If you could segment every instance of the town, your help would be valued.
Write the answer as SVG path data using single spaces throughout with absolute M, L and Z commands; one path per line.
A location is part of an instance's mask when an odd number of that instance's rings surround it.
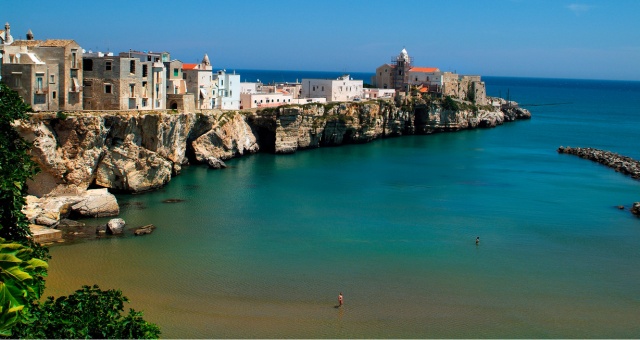
M 464 76 L 449 72 L 442 72 L 439 68 L 414 66 L 412 58 L 404 48 L 390 63 L 386 63 L 377 68 L 368 85 L 347 75 L 332 79 L 304 79 L 295 83 L 263 84 L 259 82 L 241 82 L 240 74 L 230 73 L 223 69 L 215 71 L 207 54 L 196 64 L 184 63 L 171 57 L 170 52 L 159 52 L 131 50 L 118 53 L 85 51 L 75 40 L 61 39 L 36 40 L 30 29 L 26 34 L 25 40 L 14 39 L 11 34 L 10 23 L 6 23 L 0 34 L 0 78 L 7 86 L 16 91 L 34 111 L 176 110 L 182 112 L 217 109 L 224 110 L 258 109 L 297 104 L 355 101 L 378 99 L 389 99 L 414 91 L 446 96 L 480 105 L 495 104 L 487 98 L 485 85 L 479 76 Z

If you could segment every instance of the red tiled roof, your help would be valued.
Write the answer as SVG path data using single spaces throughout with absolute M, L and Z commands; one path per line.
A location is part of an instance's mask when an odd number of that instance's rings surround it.
M 192 70 L 196 68 L 197 64 L 183 64 L 182 67 L 183 70 Z
M 413 67 L 408 71 L 413 72 L 419 72 L 428 73 L 439 72 L 440 70 L 436 67 Z

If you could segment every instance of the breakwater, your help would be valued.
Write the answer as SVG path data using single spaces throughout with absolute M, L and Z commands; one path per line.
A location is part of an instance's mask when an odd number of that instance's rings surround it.
M 608 151 L 593 148 L 571 147 L 566 147 L 560 146 L 557 150 L 558 153 L 575 155 L 581 158 L 590 160 L 601 164 L 611 168 L 618 172 L 628 175 L 637 180 L 640 180 L 640 161 Z M 630 210 L 635 215 L 640 216 L 640 202 L 634 202 Z
M 561 146 L 557 149 L 558 153 L 575 155 L 581 158 L 590 160 L 601 164 L 611 168 L 618 172 L 628 175 L 635 179 L 640 180 L 640 162 L 631 158 L 607 151 L 593 148 L 567 147 Z

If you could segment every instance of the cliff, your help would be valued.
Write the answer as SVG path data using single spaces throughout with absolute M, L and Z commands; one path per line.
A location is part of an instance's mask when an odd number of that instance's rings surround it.
M 280 107 L 251 113 L 236 112 L 206 111 L 195 113 L 152 112 L 146 111 L 46 113 L 33 114 L 29 122 L 18 122 L 16 126 L 21 135 L 33 143 L 32 154 L 42 171 L 29 184 L 30 194 L 55 196 L 80 194 L 91 187 L 100 187 L 122 192 L 134 193 L 157 189 L 170 181 L 173 176 L 179 174 L 183 165 L 202 163 L 218 166 L 224 160 L 261 150 L 278 153 L 290 153 L 303 149 L 352 143 L 366 143 L 378 138 L 411 134 L 424 134 L 482 127 L 494 127 L 506 121 L 530 118 L 527 110 L 507 114 L 491 107 L 479 108 L 469 104 L 441 102 L 437 100 L 405 99 L 404 102 L 383 101 L 319 104 Z
M 254 135 L 243 117 L 238 114 L 229 115 L 218 111 L 194 113 L 144 112 L 129 111 L 125 112 L 93 112 L 33 114 L 29 122 L 18 122 L 16 127 L 23 137 L 33 143 L 32 154 L 42 171 L 28 184 L 30 193 L 37 196 L 49 195 L 60 196 L 78 194 L 94 186 L 108 188 L 115 191 L 135 193 L 156 189 L 168 183 L 172 176 L 178 175 L 183 165 L 212 158 L 226 159 L 247 153 L 258 152 L 258 147 Z

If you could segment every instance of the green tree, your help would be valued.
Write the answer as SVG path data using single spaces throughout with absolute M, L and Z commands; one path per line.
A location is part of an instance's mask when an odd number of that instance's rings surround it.
M 44 278 L 47 272 L 47 265 L 45 261 L 48 257 L 47 250 L 31 240 L 27 219 L 22 211 L 27 191 L 26 180 L 33 177 L 37 170 L 35 163 L 29 156 L 30 145 L 14 129 L 13 124 L 16 120 L 28 118 L 26 113 L 31 109 L 16 93 L 0 82 L 0 334 L 9 335 L 10 327 L 17 322 L 24 319 L 27 314 L 24 310 L 32 301 L 36 301 L 40 298 L 45 286 Z
M 146 322 L 142 317 L 142 313 L 130 309 L 128 315 L 120 315 L 124 310 L 124 302 L 130 301 L 118 290 L 100 290 L 98 285 L 92 287 L 84 286 L 73 294 L 55 299 L 51 296 L 43 304 L 35 304 L 29 309 L 33 322 L 16 327 L 13 336 L 23 338 L 109 338 L 158 338 L 161 330 L 154 324 Z

